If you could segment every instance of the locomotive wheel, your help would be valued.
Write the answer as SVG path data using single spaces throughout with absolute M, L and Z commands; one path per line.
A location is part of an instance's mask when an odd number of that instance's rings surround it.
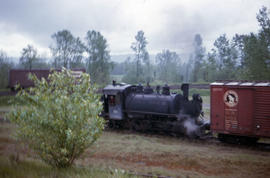
M 144 132 L 148 129 L 149 125 L 149 122 L 148 122 L 144 120 L 138 120 L 136 119 L 135 121 L 135 119 L 131 121 L 131 130 L 136 131 Z
M 240 143 L 245 145 L 249 145 L 256 144 L 259 139 L 260 138 L 252 137 L 240 137 Z
M 222 134 L 218 134 L 218 140 L 222 142 L 225 142 L 226 138 L 226 135 Z
M 240 140 L 238 136 L 225 134 L 218 134 L 218 138 L 221 142 L 235 144 L 240 144 Z
M 133 131 L 133 121 L 131 119 L 127 119 L 125 123 L 125 128 L 130 129 L 128 130 Z
M 106 126 L 108 128 L 113 128 L 113 124 L 111 120 L 108 120 Z
M 110 126 L 108 127 L 114 129 L 118 129 L 122 128 L 122 124 L 121 121 L 115 120 L 109 120 L 108 126 Z
M 132 130 L 137 131 L 141 131 L 142 129 L 141 130 L 142 125 L 141 127 L 141 122 L 137 120 L 132 120 L 132 128 L 131 126 Z

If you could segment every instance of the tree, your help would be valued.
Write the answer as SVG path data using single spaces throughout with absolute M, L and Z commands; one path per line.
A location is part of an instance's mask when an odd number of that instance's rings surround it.
M 122 79 L 123 81 L 124 82 L 132 84 L 137 84 L 137 79 L 136 75 L 134 75 L 136 72 L 136 62 L 129 57 L 125 60 L 124 64 L 125 72 L 125 74 Z
M 253 33 L 249 35 L 243 36 L 243 45 L 244 45 L 243 49 L 242 68 L 243 70 L 242 77 L 246 79 L 257 80 L 269 80 L 270 76 L 270 68 L 269 64 L 270 60 L 270 54 L 269 49 L 265 40 L 260 37 L 260 36 Z
M 117 62 L 113 62 L 113 66 L 114 66 L 112 71 L 111 72 L 112 75 L 123 75 L 125 72 L 125 62 L 119 62 L 121 63 Z
M 67 30 L 63 30 L 57 32 L 52 35 L 52 39 L 54 40 L 54 44 L 50 47 L 52 54 L 54 58 L 54 67 L 57 68 L 63 66 L 66 68 L 73 68 L 81 66 L 82 62 L 83 54 L 84 50 L 84 46 L 79 37 L 75 38 L 71 33 L 71 32 Z
M 194 62 L 194 66 L 192 74 L 193 77 L 192 78 L 193 82 L 197 82 L 200 76 L 200 72 L 201 68 L 204 58 L 205 52 L 205 48 L 202 46 L 203 42 L 202 38 L 201 38 L 200 34 L 196 34 L 194 38 L 194 44 L 193 42 L 194 50 L 193 60 Z
M 181 77 L 179 69 L 180 69 L 180 57 L 175 53 L 177 52 L 172 52 L 168 50 L 163 50 L 162 53 L 158 53 L 156 56 L 156 60 L 158 68 L 158 76 L 160 80 L 167 83 L 170 82 L 181 82 Z
M 184 78 L 183 76 L 184 79 L 182 79 L 186 82 L 190 82 L 191 81 L 193 76 L 192 75 L 193 70 L 194 66 L 193 56 L 194 55 L 190 54 L 189 59 L 188 61 L 183 63 L 182 68 L 183 66 L 183 74 Z
M 25 48 L 23 48 L 21 57 L 20 58 L 20 62 L 22 66 L 26 69 L 27 69 L 31 70 L 33 66 L 33 63 L 37 61 L 38 60 L 37 51 L 32 45 L 27 45 L 27 47 Z
M 270 20 L 268 16 L 269 12 L 268 12 L 266 7 L 262 7 L 257 15 L 257 19 L 261 28 L 260 29 L 258 34 L 254 33 L 250 33 L 249 35 L 240 35 L 236 34 L 233 40 L 236 45 L 238 49 L 239 56 L 241 60 L 241 67 L 240 65 L 241 72 L 241 76 L 243 79 L 258 80 L 270 80 Z
M 203 63 L 204 69 L 204 73 L 205 75 L 204 80 L 208 82 L 211 82 L 217 79 L 218 79 L 218 73 L 217 56 L 216 51 L 212 49 L 212 51 L 207 54 L 206 60 L 204 64 Z
M 149 55 L 146 49 L 147 42 L 145 37 L 144 36 L 144 32 L 142 31 L 138 31 L 137 36 L 136 34 L 135 39 L 136 41 L 132 43 L 131 48 L 134 51 L 135 55 L 134 62 L 135 60 L 136 66 L 136 81 L 137 83 L 142 82 L 146 79 L 148 83 L 151 77 L 150 74 L 150 64 Z M 143 71 L 142 62 L 145 64 L 146 64 L 146 72 Z M 143 73 L 145 73 L 146 78 L 142 78 L 144 77 Z
M 257 19 L 261 28 L 258 35 L 259 37 L 260 44 L 261 58 L 259 62 L 261 63 L 262 71 L 261 71 L 263 74 L 263 79 L 268 80 L 270 79 L 270 17 L 268 16 L 270 13 L 264 5 L 259 11 L 259 14 L 257 14 Z
M 9 70 L 15 65 L 11 62 L 10 62 L 5 52 L 1 50 L 0 51 L 0 88 L 6 88 L 8 85 L 8 80 Z
M 86 51 L 88 54 L 87 63 L 87 67 L 88 71 L 92 77 L 93 82 L 96 83 L 102 84 L 103 83 L 108 83 L 108 82 L 110 78 L 110 71 L 112 67 L 112 63 L 110 61 L 110 56 L 108 48 L 107 40 L 98 32 L 97 32 L 93 30 L 92 31 L 88 31 L 85 40 L 86 38 Z
M 219 79 L 235 79 L 236 77 L 236 61 L 238 54 L 237 56 L 237 51 L 227 38 L 225 33 L 224 35 L 223 33 L 214 43 L 215 49 L 213 49 L 213 53 L 214 51 L 216 58 L 217 56 L 217 63 L 219 74 Z
M 35 61 L 34 65 L 33 63 L 33 68 L 42 69 L 50 69 L 51 68 L 51 64 L 45 61 L 48 59 L 44 57 L 39 57 L 37 61 Z
M 224 34 L 217 38 L 214 43 L 214 47 L 208 54 L 206 60 L 196 60 L 201 58 L 201 44 L 202 40 L 199 36 L 195 37 L 195 50 L 194 54 L 199 54 L 191 59 L 194 60 L 193 81 L 198 80 L 198 76 L 202 76 L 204 80 L 208 81 L 219 80 L 235 79 L 258 80 L 270 80 L 270 23 L 269 12 L 266 7 L 262 7 L 256 17 L 258 21 L 260 28 L 258 33 L 251 33 L 247 35 L 242 35 L 236 34 L 231 41 L 227 39 L 226 34 Z
M 39 155 L 42 160 L 51 165 L 59 168 L 63 168 L 71 166 L 75 159 L 79 157 L 85 150 L 96 141 L 101 134 L 104 127 L 104 120 L 98 116 L 102 108 L 102 104 L 100 101 L 95 89 L 90 83 L 90 75 L 83 73 L 79 79 L 72 75 L 70 70 L 62 69 L 62 72 L 55 72 L 48 77 L 49 82 L 43 78 L 39 81 L 36 76 L 30 75 L 30 79 L 34 81 L 36 88 L 32 88 L 28 91 L 20 91 L 17 95 L 18 101 L 24 102 L 25 106 L 21 107 L 20 103 L 16 104 L 12 110 L 8 115 L 8 117 L 16 126 L 16 137 L 26 143 Z
M 270 46 L 270 18 L 268 16 L 269 12 L 270 13 L 264 5 L 259 11 L 259 15 L 258 13 L 257 16 L 256 15 L 258 21 L 261 28 L 259 32 L 259 34 L 265 41 L 268 47 Z

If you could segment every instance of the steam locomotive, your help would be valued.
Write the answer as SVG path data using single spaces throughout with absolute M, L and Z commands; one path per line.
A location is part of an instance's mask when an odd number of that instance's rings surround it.
M 157 86 L 155 92 L 148 84 L 145 88 L 141 85 L 130 85 L 113 81 L 112 85 L 109 85 L 104 88 L 102 97 L 104 106 L 104 110 L 102 114 L 103 117 L 108 120 L 109 127 L 116 128 L 126 128 L 138 131 L 154 131 L 185 135 L 192 137 L 199 137 L 204 133 L 205 129 L 209 129 L 209 123 L 202 119 L 203 114 L 202 109 L 202 99 L 199 94 L 193 94 L 192 99 L 189 101 L 189 84 L 182 84 L 181 89 L 183 94 L 171 93 L 168 85 L 162 86 L 164 87 Z

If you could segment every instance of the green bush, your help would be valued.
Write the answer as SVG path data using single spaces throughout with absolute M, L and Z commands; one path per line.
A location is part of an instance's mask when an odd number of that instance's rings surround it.
M 7 117 L 17 126 L 15 136 L 25 142 L 36 151 L 43 161 L 55 167 L 62 168 L 71 166 L 75 159 L 79 157 L 88 147 L 94 143 L 101 134 L 104 127 L 104 120 L 98 116 L 102 108 L 102 104 L 99 100 L 99 96 L 95 93 L 95 89 L 90 83 L 90 78 L 88 74 L 84 74 L 78 79 L 71 75 L 71 71 L 64 69 L 60 72 L 55 72 L 49 76 L 49 83 L 43 78 L 39 81 L 36 76 L 30 75 L 29 78 L 35 82 L 35 88 L 30 88 L 29 92 L 21 91 L 16 96 L 20 101 L 24 103 L 24 107 L 20 107 L 17 103 Z

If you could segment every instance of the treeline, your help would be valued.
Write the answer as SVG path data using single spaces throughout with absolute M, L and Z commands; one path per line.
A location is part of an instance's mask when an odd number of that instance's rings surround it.
M 192 81 L 196 81 L 200 80 L 205 81 L 209 81 L 229 79 L 254 80 L 270 80 L 270 24 L 269 13 L 266 7 L 262 7 L 256 17 L 260 27 L 258 33 L 251 33 L 247 35 L 235 34 L 231 40 L 227 38 L 226 33 L 217 38 L 214 43 L 214 48 L 206 54 L 203 50 L 193 53 L 198 57 L 193 58 L 194 62 L 194 68 L 192 74 Z
M 213 44 L 214 48 L 207 52 L 203 44 L 203 40 L 200 34 L 195 35 L 193 43 L 193 51 L 190 55 L 189 59 L 184 62 L 177 53 L 169 50 L 164 50 L 155 56 L 155 63 L 151 64 L 149 61 L 149 56 L 146 48 L 147 42 L 142 31 L 138 32 L 137 36 L 135 37 L 136 41 L 131 47 L 135 53 L 134 58 L 128 58 L 125 62 L 115 65 L 114 74 L 123 74 L 124 76 L 122 80 L 129 83 L 143 83 L 157 81 L 161 81 L 167 83 L 190 82 L 211 82 L 217 80 L 270 80 L 270 24 L 269 13 L 266 7 L 262 7 L 256 17 L 259 24 L 259 31 L 256 33 L 251 33 L 246 35 L 236 34 L 230 39 L 224 34 L 218 37 Z
M 262 7 L 256 17 L 259 24 L 259 31 L 256 33 L 251 33 L 246 35 L 236 34 L 230 39 L 224 34 L 217 38 L 214 43 L 214 48 L 207 52 L 203 43 L 203 39 L 200 34 L 195 34 L 193 42 L 193 51 L 190 55 L 188 60 L 184 60 L 175 52 L 168 49 L 163 50 L 155 56 L 155 62 L 151 61 L 147 48 L 148 42 L 143 31 L 139 31 L 135 36 L 134 42 L 131 43 L 131 48 L 134 54 L 130 56 L 122 63 L 112 62 L 111 59 L 107 41 L 100 32 L 93 30 L 89 30 L 86 34 L 83 40 L 73 35 L 70 31 L 66 30 L 58 31 L 51 36 L 53 43 L 49 46 L 52 56 L 52 60 L 47 61 L 47 59 L 40 56 L 37 51 L 31 44 L 22 49 L 21 56 L 18 64 L 16 64 L 6 55 L 4 51 L 0 51 L 0 88 L 7 87 L 8 73 L 9 69 L 14 67 L 27 69 L 38 68 L 58 68 L 62 67 L 71 68 L 85 68 L 90 75 L 92 82 L 100 84 L 107 84 L 111 79 L 111 74 L 117 74 L 122 76 L 122 81 L 128 83 L 138 83 L 157 82 L 168 83 L 191 82 L 211 82 L 217 80 L 233 80 L 237 79 L 252 80 L 270 80 L 270 24 L 269 13 L 266 7 Z
M 51 36 L 53 42 L 51 46 L 49 46 L 52 56 L 52 60 L 47 61 L 47 59 L 42 57 L 38 54 L 37 50 L 33 45 L 28 45 L 22 49 L 21 55 L 19 59 L 19 63 L 15 64 L 6 54 L 4 51 L 0 51 L 0 88 L 4 88 L 7 87 L 8 79 L 8 72 L 10 68 L 34 69 L 34 68 L 38 69 L 61 68 L 61 67 L 70 68 L 85 68 L 91 76 L 91 81 L 94 83 L 100 83 L 98 84 L 108 83 L 110 79 L 110 72 L 112 69 L 113 64 L 110 60 L 110 56 L 107 42 L 101 33 L 94 30 L 89 30 L 86 34 L 83 42 L 79 37 L 73 36 L 71 32 L 67 30 L 63 30 L 55 33 Z

